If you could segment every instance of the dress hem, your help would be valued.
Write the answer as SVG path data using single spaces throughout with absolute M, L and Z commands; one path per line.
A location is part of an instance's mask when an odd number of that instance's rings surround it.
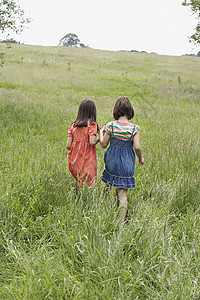
M 135 183 L 134 185 L 128 185 L 130 186 L 119 184 L 114 183 L 114 180 L 111 182 L 108 180 L 104 178 L 102 178 L 102 181 L 105 183 L 117 188 L 124 188 L 125 189 L 136 188 L 136 187 Z

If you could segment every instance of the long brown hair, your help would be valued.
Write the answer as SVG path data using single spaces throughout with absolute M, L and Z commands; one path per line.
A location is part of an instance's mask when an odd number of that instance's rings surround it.
M 73 123 L 75 127 L 87 127 L 88 120 L 90 119 L 90 124 L 94 124 L 94 121 L 96 124 L 96 107 L 94 101 L 90 100 L 92 99 L 84 98 L 86 99 L 82 100 L 79 106 L 78 113 L 77 117 L 74 123 Z

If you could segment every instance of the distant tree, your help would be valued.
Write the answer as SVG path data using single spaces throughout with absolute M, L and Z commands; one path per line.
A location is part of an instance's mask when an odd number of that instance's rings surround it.
M 30 19 L 24 17 L 24 10 L 17 4 L 15 0 L 0 0 L 0 31 L 3 33 L 9 30 L 15 33 L 18 33 L 24 30 L 25 24 L 29 23 Z
M 197 14 L 197 19 L 198 17 L 199 21 L 195 29 L 195 33 L 190 37 L 190 41 L 196 44 L 197 45 L 199 45 L 200 43 L 200 0 L 184 0 L 184 3 L 183 1 L 182 5 L 187 6 L 189 6 L 193 14 Z
M 200 57 L 200 50 L 197 54 L 198 57 Z
M 79 44 L 81 48 L 86 48 L 88 46 L 84 45 L 86 44 L 80 43 Z
M 90 46 L 88 45 L 86 45 L 81 42 L 80 41 L 77 35 L 73 33 L 70 33 L 66 34 L 61 40 L 60 38 L 59 45 L 59 46 L 70 47 L 78 47 L 78 46 L 82 48 L 86 48 Z
M 194 54 L 184 54 L 184 56 L 197 56 Z
M 60 39 L 59 44 L 60 46 L 71 47 L 77 47 L 79 45 L 80 41 L 77 35 L 73 33 L 69 33 L 67 34 L 62 38 Z

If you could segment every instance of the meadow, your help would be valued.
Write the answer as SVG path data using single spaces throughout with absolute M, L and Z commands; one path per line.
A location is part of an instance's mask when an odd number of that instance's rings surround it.
M 171 299 L 175 300 L 200 299 L 200 160 L 199 156 L 200 138 L 200 58 L 184 56 L 177 57 L 143 53 L 113 52 L 79 48 L 45 47 L 21 45 L 14 45 L 8 49 L 5 44 L 0 44 L 0 51 L 5 51 L 5 65 L 0 71 L 0 250 L 0 299 L 120 299 Z M 128 96 L 135 110 L 134 123 L 139 125 L 141 130 L 140 138 L 145 162 L 143 166 L 136 163 L 135 177 L 137 187 L 128 193 L 128 215 L 127 224 L 120 226 L 118 203 L 114 188 L 106 197 L 102 197 L 103 184 L 100 177 L 104 167 L 103 157 L 105 150 L 97 146 L 98 168 L 98 182 L 94 189 L 83 188 L 76 196 L 74 192 L 74 180 L 68 171 L 66 143 L 68 126 L 75 120 L 80 101 L 86 97 L 95 101 L 97 109 L 97 121 L 100 126 L 112 120 L 112 110 L 118 96 Z

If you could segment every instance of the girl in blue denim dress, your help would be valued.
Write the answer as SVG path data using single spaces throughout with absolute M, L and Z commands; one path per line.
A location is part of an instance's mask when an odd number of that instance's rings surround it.
M 135 152 L 137 156 L 141 165 L 143 165 L 144 161 L 142 154 L 139 137 L 140 130 L 138 125 L 134 124 L 128 121 L 133 118 L 134 114 L 133 106 L 130 101 L 127 97 L 119 97 L 116 102 L 114 107 L 113 114 L 115 121 L 110 122 L 100 129 L 100 144 L 102 148 L 106 148 L 110 141 L 110 144 L 104 156 L 105 168 L 102 179 L 105 183 L 107 188 L 109 186 L 115 186 L 118 190 L 118 194 L 120 206 L 120 214 L 121 222 L 123 223 L 125 219 L 127 212 L 127 190 L 131 188 L 135 188 L 134 169 L 135 171 Z

